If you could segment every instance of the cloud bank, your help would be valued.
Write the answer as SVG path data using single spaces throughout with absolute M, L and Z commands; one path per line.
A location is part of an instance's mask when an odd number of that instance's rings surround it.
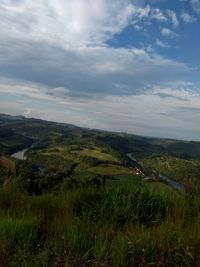
M 194 22 L 193 16 L 183 11 L 180 16 L 174 11 L 170 9 L 164 10 L 150 5 L 147 1 L 121 0 L 110 1 L 102 0 L 33 0 L 0 0 L 0 86 L 1 104 L 0 111 L 5 112 L 68 122 L 88 127 L 120 131 L 126 131 L 139 134 L 196 139 L 199 130 L 198 97 L 198 87 L 189 81 L 198 80 L 199 70 L 195 69 L 181 61 L 159 54 L 157 50 L 150 45 L 113 46 L 108 44 L 110 40 L 114 40 L 128 28 L 136 29 L 140 32 L 153 23 L 158 24 L 161 39 L 155 38 L 156 47 L 171 49 L 169 40 L 178 38 L 177 30 L 181 27 L 181 23 L 190 24 Z M 192 0 L 192 6 L 198 6 L 198 1 Z M 196 111 L 196 115 L 192 115 L 192 109 Z M 188 121 L 181 119 L 182 114 Z

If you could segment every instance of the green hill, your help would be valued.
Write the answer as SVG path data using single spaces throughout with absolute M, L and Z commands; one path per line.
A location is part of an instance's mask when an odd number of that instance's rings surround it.
M 165 139 L 151 138 L 121 133 L 116 133 L 77 127 L 69 124 L 56 123 L 35 119 L 28 119 L 21 116 L 12 116 L 0 114 L 0 266 L 17 267 L 75 267 L 84 266 L 95 267 L 99 266 L 118 267 L 144 267 L 151 266 L 188 267 L 199 266 L 200 232 L 200 143 Z M 178 190 L 171 184 L 158 178 L 160 174 L 182 183 L 185 190 Z M 21 160 L 12 156 L 16 152 L 20 152 Z

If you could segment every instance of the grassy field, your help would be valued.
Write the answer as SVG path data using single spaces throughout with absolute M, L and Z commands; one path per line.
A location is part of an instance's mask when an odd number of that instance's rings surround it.
M 83 157 L 85 156 L 96 158 L 103 161 L 107 161 L 119 163 L 119 160 L 114 157 L 113 155 L 106 153 L 102 152 L 100 149 L 96 148 L 97 149 L 87 149 L 79 152 L 79 156 L 83 156 Z
M 116 175 L 129 174 L 130 172 L 130 170 L 129 169 L 122 166 L 115 165 L 109 164 L 101 164 L 103 165 L 93 167 L 89 169 L 89 171 L 94 173 L 106 175 Z
M 153 183 L 149 186 L 129 182 L 113 187 L 108 187 L 106 191 L 98 190 L 89 187 L 85 188 L 79 187 L 62 192 L 44 194 L 39 196 L 30 196 L 24 190 L 18 179 L 12 181 L 8 181 L 0 190 L 0 266 L 19 267 L 32 266 L 36 267 L 45 266 L 68 266 L 72 267 L 85 266 L 111 266 L 115 267 L 144 266 L 199 266 L 200 260 L 199 252 L 200 246 L 200 201 L 198 192 L 190 194 L 181 194 L 162 184 Z
M 43 163 L 43 166 L 49 167 L 53 165 L 55 166 L 55 163 L 52 163 L 53 160 L 61 162 L 64 164 L 68 162 L 73 162 L 80 166 L 77 168 L 80 170 L 87 169 L 95 165 L 100 164 L 108 163 L 121 164 L 122 160 L 119 156 L 114 155 L 111 151 L 104 151 L 105 149 L 96 146 L 86 145 L 84 147 L 79 145 L 60 145 L 53 147 L 51 146 L 48 148 L 40 150 L 34 150 L 28 153 L 28 159 L 36 164 L 40 164 Z

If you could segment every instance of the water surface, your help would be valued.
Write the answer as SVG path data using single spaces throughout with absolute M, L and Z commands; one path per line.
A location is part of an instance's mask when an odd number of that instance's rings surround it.
M 11 155 L 11 157 L 21 160 L 26 160 L 27 158 L 25 155 L 26 151 L 30 148 L 26 148 L 26 149 L 21 150 Z

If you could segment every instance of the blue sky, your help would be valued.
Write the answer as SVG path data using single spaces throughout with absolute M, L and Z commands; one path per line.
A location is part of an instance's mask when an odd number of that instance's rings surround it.
M 71 123 L 86 127 L 125 132 L 144 135 L 192 140 L 200 140 L 200 0 L 178 0 L 174 1 L 166 0 L 116 0 L 110 1 L 100 0 L 0 0 L 0 112 Z

